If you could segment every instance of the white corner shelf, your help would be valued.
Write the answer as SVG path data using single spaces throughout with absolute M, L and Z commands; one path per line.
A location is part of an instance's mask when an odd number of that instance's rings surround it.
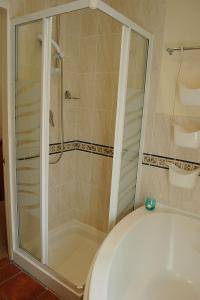
M 186 87 L 183 83 L 180 83 L 179 88 L 179 90 L 180 102 L 186 105 L 196 106 L 200 106 L 200 88 L 193 89 L 191 88 Z
M 192 149 L 196 149 L 200 147 L 200 130 L 196 131 L 190 131 L 178 125 L 174 125 L 174 143 L 179 146 Z
M 171 163 L 169 165 L 169 181 L 171 185 L 178 187 L 187 189 L 191 189 L 195 186 L 197 179 L 198 176 L 200 172 L 200 168 L 194 169 L 196 170 L 190 171 L 184 170 L 176 166 L 175 164 Z

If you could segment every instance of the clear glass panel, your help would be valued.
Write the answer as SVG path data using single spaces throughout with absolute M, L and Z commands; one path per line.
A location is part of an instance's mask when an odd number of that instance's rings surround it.
M 131 33 L 130 45 L 127 89 L 125 113 L 124 130 L 123 136 L 122 155 L 120 175 L 118 206 L 118 220 L 119 220 L 133 209 L 137 176 L 137 175 L 140 141 L 142 121 L 143 111 L 143 107 L 146 73 L 146 68 L 148 48 L 148 40 L 133 31 Z
M 16 170 L 17 192 L 17 197 L 19 224 L 19 246 L 40 260 L 41 253 L 40 220 L 40 138 L 41 98 L 41 68 L 42 46 L 38 38 L 42 31 L 42 21 L 37 21 L 26 24 L 17 26 L 16 41 L 16 84 L 15 113 L 16 147 Z
M 112 168 L 112 155 L 114 139 L 116 105 L 118 84 L 122 25 L 108 16 L 97 10 L 85 9 L 53 17 L 51 74 L 50 125 L 50 152 L 49 159 L 50 163 L 49 174 L 49 266 L 75 287 L 83 288 L 85 283 L 92 259 L 107 232 Z M 62 148 L 62 135 L 64 135 L 64 152 L 60 160 L 58 161 Z M 62 61 L 59 57 L 59 50 L 65 55 Z M 60 49 L 55 47 L 55 42 L 59 45 Z M 63 113 L 63 125 L 61 118 Z M 64 127 L 64 134 L 61 132 Z

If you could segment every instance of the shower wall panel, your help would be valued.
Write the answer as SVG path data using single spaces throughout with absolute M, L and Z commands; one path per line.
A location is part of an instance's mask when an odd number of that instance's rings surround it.
M 15 113 L 16 152 L 16 173 L 17 195 L 17 204 L 19 219 L 19 239 L 20 247 L 31 253 L 35 257 L 40 258 L 40 189 L 40 134 L 41 104 L 41 75 L 42 47 L 38 40 L 38 36 L 42 31 L 42 21 L 38 21 L 18 26 L 17 30 L 16 41 L 17 56 L 16 62 Z
M 74 196 L 76 161 L 76 155 L 75 151 L 68 151 L 70 152 L 65 152 L 61 160 L 56 164 L 50 164 L 49 175 L 49 228 L 52 229 L 65 223 L 71 220 L 73 216 L 71 204 L 73 202 Z M 58 17 L 53 17 L 52 38 L 58 42 L 64 54 L 64 70 L 63 74 L 64 82 L 64 89 L 63 93 L 68 90 L 77 97 L 79 97 L 79 63 L 80 41 L 80 12 L 74 12 L 67 14 L 63 14 Z M 54 126 L 50 126 L 50 145 L 60 144 L 60 107 L 61 103 L 60 99 L 61 95 L 60 85 L 61 77 L 60 65 L 56 59 L 55 52 L 52 48 L 51 77 L 51 87 L 50 108 L 53 113 Z M 75 120 L 77 103 L 73 101 L 64 100 L 64 142 L 77 141 L 76 127 Z M 57 155 L 55 154 L 49 157 L 50 162 L 55 160 Z
M 64 14 L 60 16 L 60 46 L 64 53 L 64 91 L 69 90 L 72 96 L 81 99 L 73 100 L 66 99 L 64 105 L 64 122 L 65 142 L 72 141 L 77 141 L 97 146 L 101 145 L 112 148 L 114 141 L 115 120 L 118 80 L 119 65 L 121 41 L 121 25 L 101 12 L 85 9 L 81 11 Z M 95 227 L 100 230 L 107 231 L 110 189 L 111 183 L 112 157 L 98 154 L 94 154 L 92 150 L 85 149 L 85 151 L 76 149 L 75 151 L 65 152 L 61 161 L 57 166 L 53 165 L 50 166 L 50 192 L 49 219 L 52 227 L 56 226 L 72 218 Z M 57 143 L 59 140 L 59 130 L 57 125 L 59 122 L 59 84 L 60 76 L 59 73 L 51 76 L 53 82 L 52 87 L 51 108 L 55 115 L 55 127 L 50 127 L 50 139 L 51 143 Z M 64 180 L 60 180 L 59 176 L 52 174 L 58 174 L 62 168 L 65 168 Z M 53 38 L 56 38 L 56 22 L 54 19 L 53 26 Z M 60 206 L 56 208 L 57 204 L 53 195 L 58 195 Z M 59 190 L 65 190 L 64 197 Z M 69 161 L 73 168 L 68 169 Z M 50 160 L 52 160 L 55 155 L 51 155 Z M 66 168 L 62 166 L 66 164 Z M 69 179 L 67 174 L 70 174 Z M 67 208 L 64 210 L 60 208 Z
M 119 64 L 121 40 L 121 25 L 113 19 L 98 11 L 93 11 L 88 9 L 82 12 L 81 32 L 80 63 L 80 100 L 77 106 L 77 134 L 78 140 L 108 146 L 113 146 L 114 138 L 115 120 L 118 80 Z M 103 231 L 107 231 L 108 214 L 109 210 L 110 188 L 112 165 L 112 157 L 77 151 L 77 165 L 76 172 L 77 186 L 82 187 L 77 192 L 77 198 L 84 197 L 84 209 L 79 209 L 76 205 L 76 201 L 73 202 L 73 212 L 81 218 L 83 210 L 86 223 Z
M 121 163 L 120 177 L 117 215 L 119 220 L 133 210 L 135 199 L 136 183 L 137 181 L 138 165 L 140 146 L 141 132 L 143 114 L 144 96 L 145 91 L 146 71 L 148 48 L 148 41 L 143 37 L 132 31 L 130 41 L 129 59 L 127 87 L 126 97 L 125 112 L 124 126 L 122 150 Z

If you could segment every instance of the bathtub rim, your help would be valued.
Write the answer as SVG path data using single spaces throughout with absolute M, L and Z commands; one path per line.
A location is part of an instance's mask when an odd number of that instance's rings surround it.
M 127 235 L 144 217 L 148 217 L 157 214 L 161 214 L 165 213 L 174 215 L 183 216 L 190 219 L 194 219 L 200 221 L 200 215 L 195 214 L 171 207 L 158 203 L 157 204 L 156 209 L 152 211 L 148 211 L 144 206 L 138 208 L 134 211 L 129 214 L 118 223 L 110 232 L 102 244 L 97 253 L 89 274 L 86 286 L 87 288 L 87 295 L 85 295 L 84 300 L 89 300 L 93 299 L 98 300 L 107 300 L 107 294 L 109 281 L 109 277 L 111 268 L 114 258 L 113 253 L 117 251 L 121 241 Z M 99 297 L 98 292 L 102 292 Z

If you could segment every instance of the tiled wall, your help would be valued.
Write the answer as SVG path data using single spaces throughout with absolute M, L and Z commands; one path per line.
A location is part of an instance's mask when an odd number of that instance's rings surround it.
M 100 230 L 106 231 L 107 226 L 109 203 L 110 185 L 112 164 L 113 148 L 79 141 L 65 143 L 65 151 L 63 157 L 60 162 L 54 165 L 50 165 L 50 180 L 49 184 L 50 188 L 49 193 L 49 208 L 50 228 L 60 225 L 64 222 L 73 218 L 95 227 Z M 55 153 L 60 151 L 60 144 L 50 146 L 50 153 Z M 54 159 L 55 155 L 50 155 L 50 160 Z
M 173 125 L 178 124 L 184 128 L 192 131 L 199 130 L 200 126 L 200 111 L 199 107 L 181 104 L 179 96 L 179 83 L 182 82 L 189 87 L 195 88 L 199 88 L 200 84 L 199 75 L 200 65 L 199 61 L 200 55 L 200 51 L 192 51 L 184 52 L 179 76 L 177 81 L 178 71 L 180 67 L 181 59 L 180 52 L 176 52 L 171 57 L 166 51 L 166 47 L 174 47 L 182 45 L 198 45 L 200 30 L 200 23 L 198 13 L 200 6 L 200 1 L 166 0 L 166 12 L 164 36 L 164 40 L 161 53 L 162 54 L 160 76 L 160 83 L 158 86 L 158 95 L 156 103 L 151 125 L 147 131 L 146 136 L 145 153 L 152 154 L 151 158 L 154 166 L 145 165 L 143 168 L 143 176 L 141 194 L 138 205 L 142 203 L 145 197 L 150 195 L 155 197 L 161 202 L 176 208 L 185 210 L 196 214 L 200 214 L 200 202 L 199 198 L 200 186 L 200 177 L 198 177 L 196 186 L 191 190 L 174 187 L 169 184 L 168 173 L 168 169 L 160 168 L 160 164 L 165 164 L 166 160 L 174 160 L 178 163 L 180 167 L 188 169 L 199 166 L 200 160 L 200 150 L 179 147 L 174 144 Z

